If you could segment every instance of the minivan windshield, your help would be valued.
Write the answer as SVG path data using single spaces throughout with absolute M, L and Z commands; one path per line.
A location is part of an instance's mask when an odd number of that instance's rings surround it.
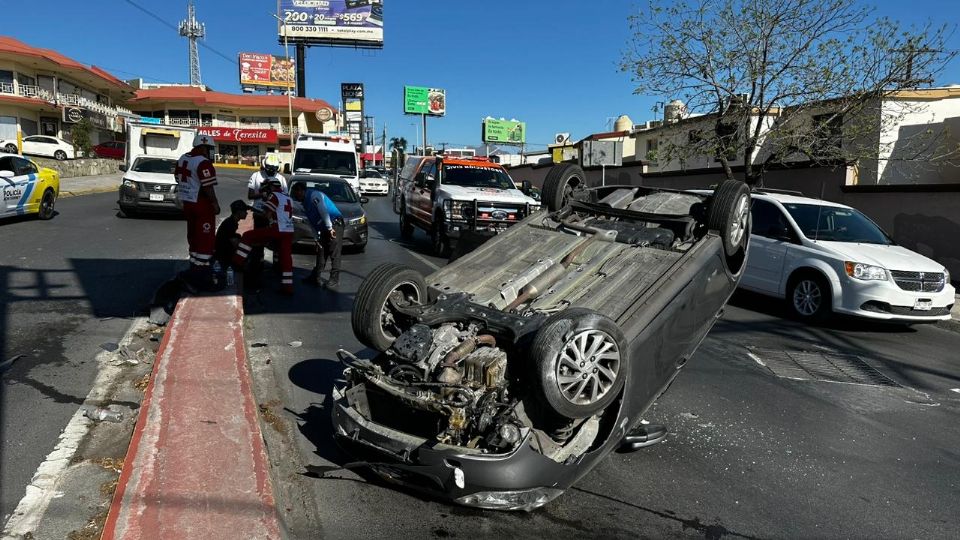
M 135 160 L 132 171 L 137 172 L 167 174 L 174 174 L 177 162 L 176 160 L 165 158 L 142 157 Z
M 351 152 L 320 149 L 297 149 L 295 153 L 294 171 L 298 173 L 322 173 L 349 176 L 355 176 L 357 171 L 355 154 Z
M 503 170 L 491 167 L 481 167 L 444 163 L 441 184 L 467 187 L 504 189 L 515 189 L 513 182 Z
M 796 222 L 802 232 L 808 239 L 815 240 L 855 243 L 889 245 L 893 244 L 892 240 L 873 222 L 856 209 L 809 204 L 785 203 L 784 206 Z

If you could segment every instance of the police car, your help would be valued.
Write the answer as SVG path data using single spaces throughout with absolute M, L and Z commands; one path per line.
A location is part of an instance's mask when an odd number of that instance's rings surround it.
M 54 208 L 60 186 L 59 174 L 53 169 L 41 167 L 21 155 L 14 154 L 10 155 L 0 155 L 0 187 L 3 199 L 0 208 L 0 216 L 6 217 L 30 214 L 37 214 L 40 219 L 51 219 L 54 215 Z

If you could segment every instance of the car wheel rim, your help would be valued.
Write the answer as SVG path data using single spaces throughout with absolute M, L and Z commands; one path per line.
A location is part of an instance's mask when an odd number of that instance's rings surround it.
M 735 246 L 740 245 L 748 225 L 749 215 L 749 198 L 743 195 L 738 201 L 733 220 L 731 225 L 730 238 L 731 243 Z
M 387 296 L 380 308 L 380 331 L 384 338 L 392 342 L 404 331 L 400 328 L 394 312 L 389 306 L 391 298 L 396 304 L 408 305 L 421 304 L 420 289 L 412 282 L 408 281 L 404 281 L 393 288 Z
M 54 200 L 52 194 L 48 194 L 50 193 L 44 195 L 41 201 L 41 206 L 40 210 L 42 215 L 47 215 L 51 214 L 53 210 Z
M 609 393 L 614 386 L 621 368 L 621 356 L 616 341 L 607 333 L 597 330 L 587 330 L 577 334 L 564 345 L 556 364 L 556 374 L 558 387 L 564 399 L 575 405 L 591 405 L 596 403 Z
M 814 282 L 810 280 L 803 280 L 794 288 L 793 301 L 795 310 L 802 315 L 806 316 L 810 316 L 814 314 L 819 310 L 822 300 L 822 294 L 818 285 Z

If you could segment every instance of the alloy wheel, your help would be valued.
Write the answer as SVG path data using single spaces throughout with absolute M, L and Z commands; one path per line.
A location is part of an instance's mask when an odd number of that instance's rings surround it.
M 602 399 L 613 388 L 621 367 L 621 353 L 614 338 L 601 330 L 587 330 L 577 334 L 566 343 L 556 363 L 556 378 L 562 396 L 571 403 L 578 405 L 590 405 Z
M 819 310 L 823 300 L 821 288 L 815 281 L 808 279 L 803 279 L 795 285 L 793 296 L 793 305 L 796 312 L 804 316 L 813 316 Z

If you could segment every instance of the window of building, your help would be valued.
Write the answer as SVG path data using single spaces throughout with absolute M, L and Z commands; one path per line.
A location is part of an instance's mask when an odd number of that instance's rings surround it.
M 218 125 L 226 127 L 236 127 L 236 116 L 219 114 L 216 117 Z
M 54 78 L 51 76 L 39 75 L 37 78 L 37 83 L 40 88 L 52 94 L 55 93 L 55 87 Z
M 10 116 L 0 116 L 0 139 L 16 139 L 17 133 L 17 118 Z
M 14 79 L 12 71 L 4 70 L 0 70 L 0 93 L 14 93 L 13 83 Z
M 217 152 L 216 161 L 226 163 L 238 163 L 239 157 L 239 149 L 238 145 L 232 144 L 217 144 Z
M 59 121 L 57 118 L 49 117 L 40 117 L 40 124 L 41 134 L 43 135 L 56 137 L 58 133 L 58 125 Z
M 248 165 L 255 165 L 260 161 L 259 152 L 259 145 L 241 145 L 240 151 L 241 153 L 241 163 Z
M 36 79 L 27 75 L 22 73 L 17 73 L 18 84 L 23 85 L 36 86 Z
M 820 154 L 835 154 L 837 149 L 841 148 L 842 136 L 843 116 L 840 114 L 831 114 L 812 116 L 814 134 L 814 151 Z
M 20 118 L 20 124 L 22 132 L 24 136 L 33 135 L 39 135 L 39 123 L 35 120 L 24 118 Z

